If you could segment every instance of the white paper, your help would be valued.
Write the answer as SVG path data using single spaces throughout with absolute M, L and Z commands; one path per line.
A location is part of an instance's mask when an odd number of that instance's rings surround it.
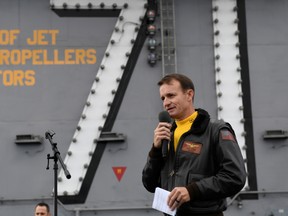
M 175 216 L 176 212 L 176 208 L 174 211 L 171 211 L 171 210 L 167 204 L 168 196 L 170 192 L 161 188 L 157 187 L 155 191 L 152 207 L 153 208 L 157 210 L 173 216 Z

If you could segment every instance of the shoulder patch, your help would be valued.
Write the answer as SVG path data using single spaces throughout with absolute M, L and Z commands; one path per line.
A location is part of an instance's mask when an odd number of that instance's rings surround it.
M 223 140 L 233 141 L 236 142 L 234 135 L 229 131 L 227 130 L 221 130 L 220 133 L 220 138 Z

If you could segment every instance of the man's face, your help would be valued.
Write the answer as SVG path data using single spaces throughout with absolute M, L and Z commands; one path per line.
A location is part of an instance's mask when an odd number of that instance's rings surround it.
M 47 208 L 44 206 L 37 206 L 35 209 L 35 216 L 50 216 L 50 214 L 51 213 L 47 212 Z
M 170 116 L 174 119 L 178 120 L 182 120 L 186 118 L 191 115 L 194 111 L 193 103 L 192 99 L 194 94 L 193 90 L 191 89 L 184 91 L 181 87 L 180 83 L 176 80 L 172 80 L 169 84 L 165 84 L 161 85 L 159 89 L 160 93 L 160 96 L 163 102 L 163 106 L 165 110 L 167 110 Z

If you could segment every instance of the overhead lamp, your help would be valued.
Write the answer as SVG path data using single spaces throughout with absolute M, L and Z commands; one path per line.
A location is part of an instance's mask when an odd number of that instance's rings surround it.
M 156 26 L 152 24 L 151 24 L 149 25 L 148 25 L 147 29 L 148 33 L 150 36 L 154 36 L 156 33 Z
M 157 60 L 157 55 L 154 53 L 152 52 L 148 54 L 148 63 L 152 66 L 154 66 L 156 64 Z
M 155 10 L 148 10 L 147 13 L 147 18 L 150 23 L 153 23 L 154 22 L 156 18 L 156 14 Z
M 147 46 L 149 50 L 155 50 L 156 48 L 156 43 L 157 43 L 156 39 L 152 38 L 150 38 L 149 37 Z

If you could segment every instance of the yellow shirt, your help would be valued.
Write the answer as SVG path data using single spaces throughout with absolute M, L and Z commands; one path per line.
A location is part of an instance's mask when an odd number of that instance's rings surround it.
M 197 111 L 185 119 L 180 121 L 175 121 L 177 128 L 175 129 L 174 136 L 174 147 L 175 153 L 176 151 L 180 137 L 191 128 L 192 125 L 198 114 L 198 112 Z

